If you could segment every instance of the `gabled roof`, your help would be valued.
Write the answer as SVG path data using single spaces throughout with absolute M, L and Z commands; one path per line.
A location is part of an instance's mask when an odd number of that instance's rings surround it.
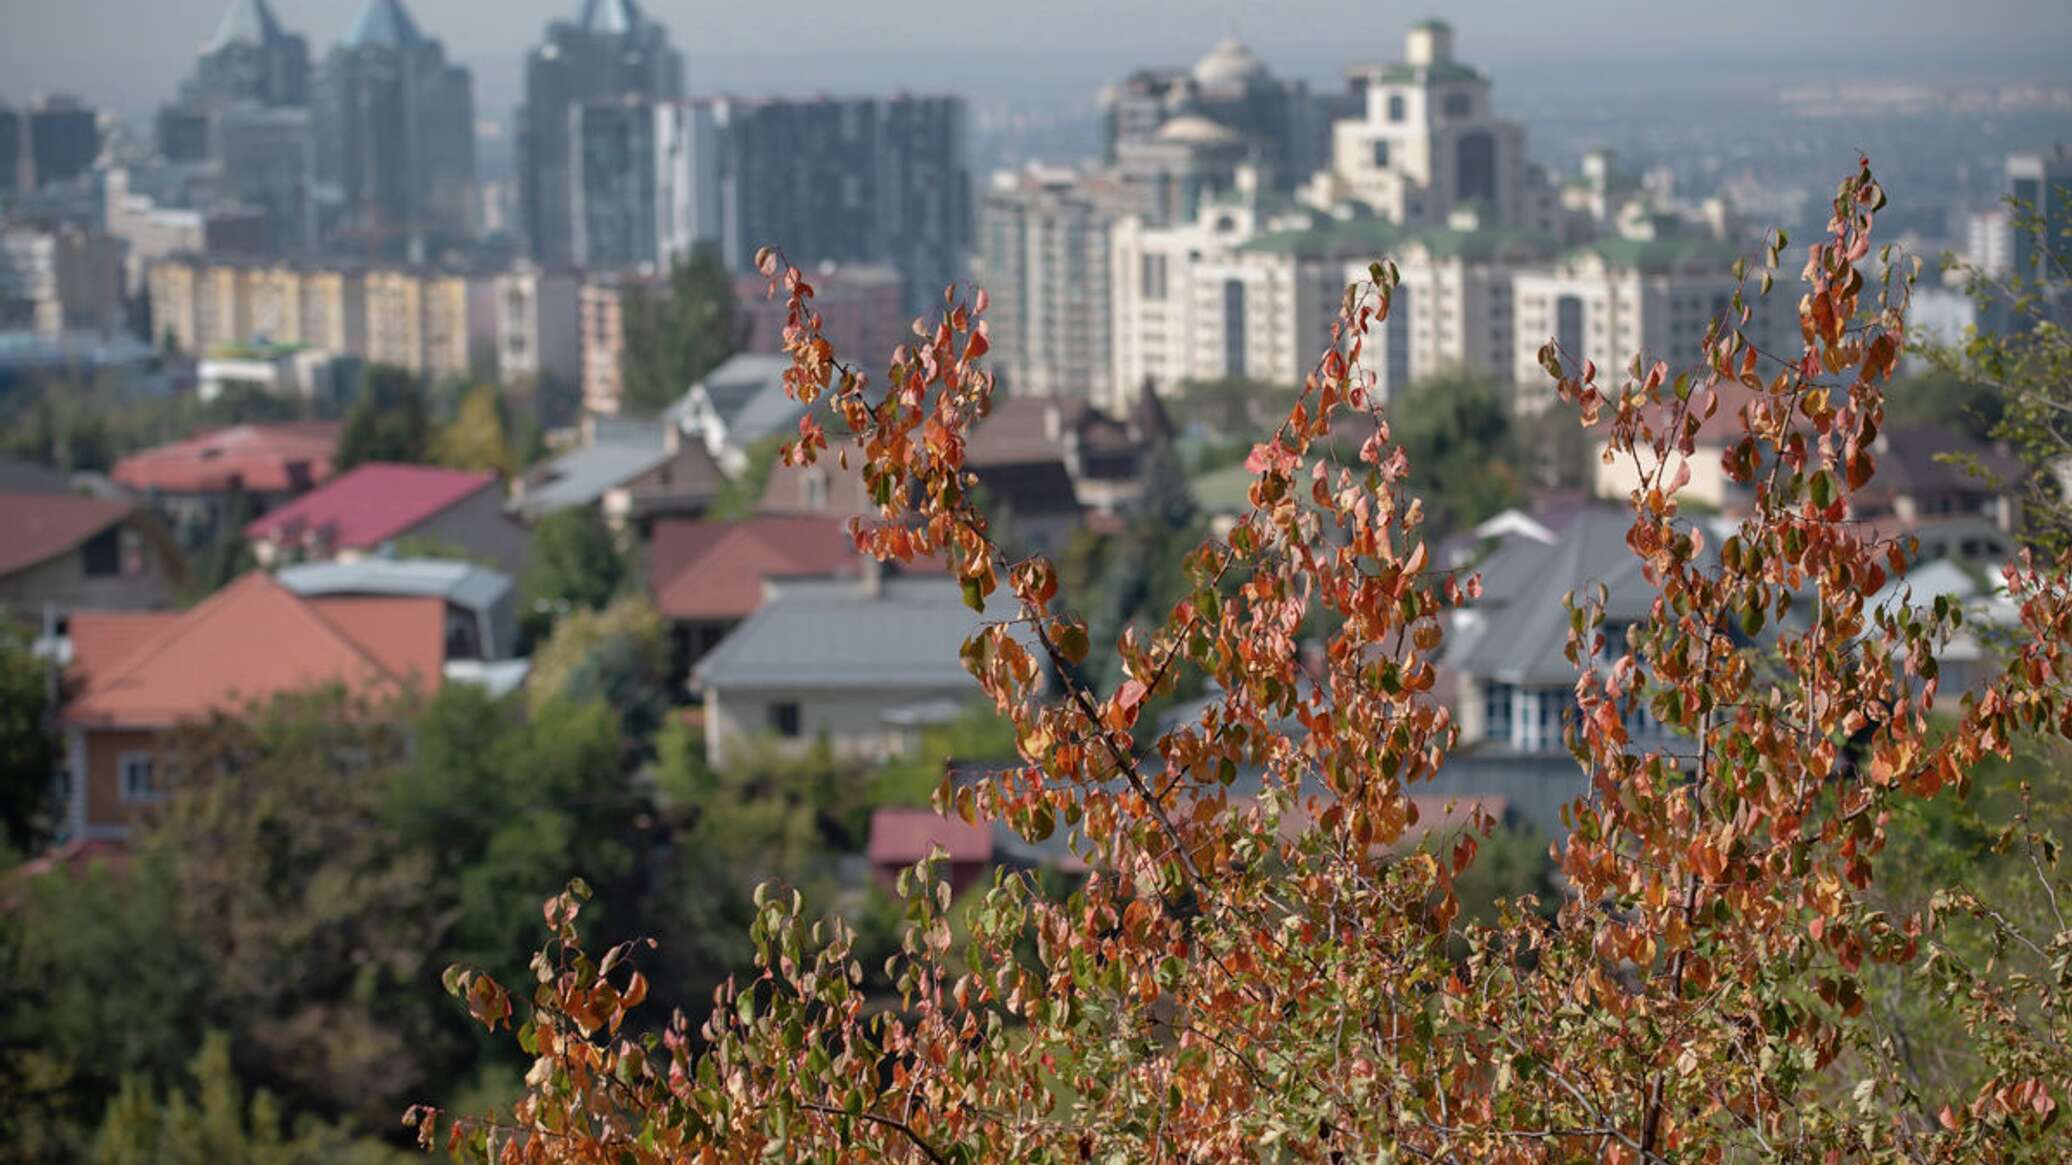
M 203 51 L 213 53 L 234 44 L 257 46 L 268 44 L 282 36 L 282 30 L 266 0 L 232 0 Z
M 945 817 L 928 808 L 888 808 L 876 809 L 871 815 L 867 853 L 869 861 L 876 866 L 908 866 L 927 858 L 938 845 L 947 852 L 950 861 L 960 863 L 991 861 L 994 851 L 992 829 L 984 823 L 974 824 L 958 819 Z
M 744 447 L 767 435 L 794 426 L 806 409 L 787 393 L 782 379 L 792 365 L 790 356 L 782 354 L 741 353 L 729 358 L 696 384 L 671 413 L 681 416 L 694 396 L 702 396 L 725 427 L 730 442 Z
M 118 483 L 133 490 L 184 493 L 224 492 L 236 485 L 253 492 L 287 492 L 309 488 L 331 478 L 341 426 L 334 422 L 294 422 L 290 423 L 233 425 L 130 455 L 118 462 L 111 474 Z
M 800 579 L 776 583 L 758 611 L 727 636 L 696 668 L 696 680 L 706 688 L 853 689 L 891 693 L 978 688 L 960 662 L 960 649 L 984 618 L 964 605 L 957 581 L 941 576 L 889 576 L 881 579 L 875 591 L 855 580 Z
M 33 493 L 0 493 L 0 575 L 6 575 L 42 563 L 76 548 L 103 531 L 127 518 L 135 509 L 130 503 L 65 494 Z
M 75 612 L 67 619 L 67 638 L 70 644 L 69 674 L 79 677 L 106 673 L 141 647 L 162 635 L 183 617 L 179 612 Z
M 1476 629 L 1455 642 L 1446 663 L 1470 675 L 1518 685 L 1572 684 L 1577 672 L 1565 655 L 1570 623 L 1561 598 L 1570 592 L 1582 593 L 1600 581 L 1607 587 L 1607 619 L 1629 621 L 1645 617 L 1656 595 L 1625 539 L 1633 519 L 1629 510 L 1613 507 L 1594 507 L 1577 513 L 1550 546 L 1523 536 L 1508 538 L 1482 566 L 1483 594 L 1476 607 Z
M 1963 431 L 1948 427 L 1901 427 L 1883 429 L 1877 443 L 1877 466 L 1871 489 L 1902 494 L 1933 492 L 1993 492 L 2010 490 L 2017 484 L 2021 474 L 2020 463 L 2001 446 L 1975 440 Z M 1965 463 L 1942 460 L 1947 455 L 1971 459 L 1987 476 L 1976 476 Z
M 254 540 L 296 540 L 314 536 L 333 549 L 370 549 L 400 536 L 485 489 L 495 488 L 499 479 L 493 471 L 467 471 L 417 465 L 374 463 L 359 466 L 321 487 L 245 526 L 245 536 Z
M 762 602 L 764 579 L 782 576 L 855 574 L 863 562 L 841 520 L 829 516 L 757 516 L 732 522 L 708 520 L 662 520 L 654 527 L 648 551 L 648 585 L 657 609 L 667 618 L 682 620 L 731 620 L 748 618 Z
M 62 713 L 64 723 L 86 726 L 165 727 L 257 699 L 336 682 L 358 695 L 397 696 L 413 682 L 423 691 L 438 686 L 443 649 L 443 603 L 436 599 L 372 600 L 382 606 L 347 608 L 345 600 L 305 601 L 262 572 L 248 573 L 196 607 L 154 629 L 139 623 L 123 629 L 102 625 L 110 633 L 136 632 L 137 642 L 110 664 L 98 647 L 75 659 L 74 671 L 84 688 Z M 74 616 L 90 628 L 96 617 Z
M 392 48 L 413 47 L 423 42 L 422 35 L 400 0 L 368 0 L 342 43 L 349 48 L 376 46 Z
M 670 456 L 664 422 L 631 427 L 613 426 L 608 432 L 601 427 L 596 442 L 567 451 L 529 474 L 517 507 L 533 518 L 564 508 L 594 504 L 604 493 L 663 464 Z

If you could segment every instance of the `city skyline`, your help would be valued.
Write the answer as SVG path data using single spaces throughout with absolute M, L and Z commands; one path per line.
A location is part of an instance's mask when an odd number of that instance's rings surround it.
M 1091 102 L 1090 89 L 1134 63 L 1183 63 L 1226 34 L 1238 35 L 1287 75 L 1328 79 L 1344 65 L 1389 51 L 1397 28 L 1435 6 L 1338 11 L 1304 0 L 1285 19 L 1256 4 L 1189 5 L 1161 0 L 1116 13 L 1085 0 L 1032 10 L 982 5 L 952 31 L 914 4 L 843 6 L 809 0 L 806 11 L 657 0 L 646 7 L 688 57 L 688 89 L 694 93 L 835 92 L 881 88 L 963 92 L 978 102 L 1015 101 L 1042 107 Z M 2062 81 L 2060 62 L 2072 40 L 2072 9 L 2038 0 L 1994 4 L 1997 19 L 1981 20 L 1977 10 L 1929 3 L 1808 9 L 1768 0 L 1738 8 L 1730 38 L 1676 6 L 1645 6 L 1614 0 L 1519 12 L 1487 0 L 1435 7 L 1483 50 L 1482 59 L 1530 88 L 1545 85 L 1660 87 L 1761 85 L 1782 78 L 1852 74 L 1931 84 L 1983 79 Z M 221 17 L 221 0 L 161 0 L 148 5 L 154 36 L 134 36 L 139 0 L 88 0 L 79 4 L 20 6 L 0 56 L 0 99 L 21 102 L 40 92 L 73 91 L 128 116 L 142 115 L 182 75 Z M 505 124 L 520 100 L 524 56 L 548 21 L 570 18 L 575 0 L 513 0 L 495 5 L 492 21 L 480 0 L 421 0 L 412 13 L 478 77 L 480 119 Z M 280 0 L 279 19 L 319 56 L 344 35 L 357 9 L 351 4 Z M 1082 35 L 1096 18 L 1107 35 L 1091 48 Z M 1841 46 L 1852 47 L 1855 64 L 1834 61 Z M 1339 30 L 1327 38 L 1305 31 L 1322 27 Z

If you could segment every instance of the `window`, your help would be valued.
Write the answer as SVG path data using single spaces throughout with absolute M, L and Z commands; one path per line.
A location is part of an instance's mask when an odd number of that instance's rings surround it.
M 129 802 L 148 802 L 158 800 L 162 793 L 157 780 L 155 760 L 152 754 L 141 752 L 122 753 L 118 761 L 121 795 L 123 800 Z
M 1456 188 L 1458 196 L 1464 200 L 1480 200 L 1494 204 L 1496 200 L 1496 145 L 1493 135 L 1485 131 L 1478 130 L 1462 136 L 1457 147 L 1457 165 Z
M 1167 271 L 1166 256 L 1159 254 L 1147 254 L 1142 257 L 1140 268 L 1140 285 L 1142 297 L 1148 300 L 1165 300 L 1167 293 Z
M 770 705 L 768 711 L 770 728 L 780 739 L 797 739 L 801 734 L 801 708 L 797 702 L 785 702 Z
M 1512 742 L 1513 730 L 1513 700 L 1514 688 L 1508 684 L 1492 682 L 1484 684 L 1485 740 L 1508 744 Z
M 87 540 L 82 549 L 84 572 L 89 578 L 108 577 L 121 573 L 121 544 L 119 538 L 119 528 L 111 527 Z
M 1373 163 L 1376 168 L 1388 168 L 1390 159 L 1390 143 L 1386 140 L 1377 140 L 1372 143 Z
M 1246 375 L 1246 288 L 1241 281 L 1233 279 L 1225 282 L 1223 292 L 1225 374 L 1235 377 Z
M 1387 105 L 1388 119 L 1391 123 L 1401 123 L 1406 119 L 1405 100 L 1400 94 L 1393 94 L 1389 96 Z
M 1473 98 L 1469 93 L 1457 92 L 1448 95 L 1444 101 L 1443 108 L 1446 115 L 1450 117 L 1464 117 L 1470 115 L 1473 111 Z

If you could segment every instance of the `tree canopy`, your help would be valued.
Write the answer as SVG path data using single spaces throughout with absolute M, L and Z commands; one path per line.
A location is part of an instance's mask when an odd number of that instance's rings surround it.
M 651 415 L 674 403 L 690 386 L 744 346 L 747 323 L 737 308 L 732 274 L 715 248 L 701 244 L 673 265 L 662 287 L 627 286 L 623 303 L 624 347 L 622 366 L 625 406 L 632 414 Z

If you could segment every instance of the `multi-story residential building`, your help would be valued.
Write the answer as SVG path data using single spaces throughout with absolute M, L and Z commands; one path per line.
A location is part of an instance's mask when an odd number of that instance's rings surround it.
M 1011 393 L 1106 400 L 1111 396 L 1112 328 L 1110 246 L 1121 198 L 1112 179 L 1074 171 L 1032 170 L 998 175 L 979 203 L 979 252 L 974 267 L 975 280 L 989 291 L 992 359 Z
M 1675 370 L 1700 363 L 1703 338 L 1714 320 L 1729 315 L 1738 284 L 1729 269 L 1736 253 L 1733 245 L 1709 239 L 1674 237 L 1654 240 L 1610 239 L 1570 253 L 1549 265 L 1514 275 L 1514 338 L 1512 362 L 1516 407 L 1523 413 L 1537 412 L 1553 401 L 1554 386 L 1538 357 L 1548 340 L 1556 342 L 1565 362 L 1575 367 L 1591 361 L 1607 376 L 1615 376 L 1637 355 L 1646 361 L 1665 360 Z M 1754 342 L 1769 349 L 1796 335 L 1795 303 L 1781 291 L 1759 298 L 1752 282 L 1745 293 L 1755 312 L 1747 328 Z
M 570 186 L 573 193 L 573 254 L 576 265 L 593 271 L 637 268 L 666 269 L 699 241 L 695 216 L 698 144 L 693 135 L 693 108 L 682 103 L 628 97 L 586 102 L 570 110 Z
M 578 339 L 581 399 L 584 412 L 605 416 L 617 416 L 623 402 L 624 314 L 624 293 L 620 279 L 599 278 L 585 281 L 578 291 Z
M 1487 376 L 1501 383 L 1510 378 L 1517 345 L 1513 317 L 1513 280 L 1520 271 L 1551 257 L 1555 248 L 1551 238 L 1509 230 L 1458 227 L 1412 234 L 1390 250 L 1399 275 L 1386 318 L 1372 323 L 1361 347 L 1360 363 L 1387 398 L 1417 381 L 1455 371 Z M 1348 262 L 1343 277 L 1348 285 L 1370 280 L 1369 259 Z
M 1108 397 L 1095 402 L 1113 413 L 1126 413 L 1143 390 L 1170 395 L 1188 382 L 1238 378 L 1289 384 L 1300 383 L 1319 353 L 1331 343 L 1330 329 L 1346 287 L 1345 270 L 1349 261 L 1379 259 L 1398 232 L 1389 222 L 1347 210 L 1342 216 L 1288 205 L 1285 198 L 1260 189 L 1249 170 L 1241 175 L 1239 188 L 1202 209 L 1194 221 L 1170 226 L 1153 226 L 1133 217 L 1114 226 L 1112 249 L 1113 358 Z
M 695 105 L 693 137 L 712 135 L 712 146 L 698 145 L 698 204 L 693 207 L 697 238 L 716 240 L 729 267 L 750 271 L 758 248 L 779 245 L 793 263 L 808 267 L 824 262 L 889 264 L 905 276 L 908 307 L 917 311 L 938 300 L 942 288 L 967 277 L 971 225 L 965 106 L 961 98 L 902 95 L 885 98 L 821 98 L 809 100 L 717 99 Z
M 499 380 L 506 385 L 545 381 L 574 388 L 582 377 L 581 278 L 570 271 L 549 271 L 528 263 L 497 274 L 489 283 L 497 339 L 496 366 Z
M 333 242 L 375 256 L 420 257 L 439 247 L 467 240 L 472 234 L 475 170 L 472 86 L 467 69 L 449 62 L 440 43 L 422 34 L 399 0 L 368 0 L 345 39 L 332 50 L 319 73 L 313 95 L 320 179 L 335 188 L 338 201 L 329 224 Z
M 572 122 L 579 107 L 598 99 L 626 97 L 668 102 L 683 97 L 683 58 L 670 44 L 665 30 L 632 0 L 584 0 L 574 19 L 550 23 L 544 41 L 527 55 L 525 69 L 525 101 L 517 116 L 520 223 L 532 257 L 544 266 L 555 267 L 577 261 L 575 204 L 581 187 L 573 180 L 577 161 Z
M 0 102 L 0 203 L 10 201 L 30 188 L 31 178 L 26 157 L 27 127 L 25 113 L 9 105 Z
M 2060 145 L 2050 153 L 2011 154 L 2007 161 L 2007 195 L 2022 207 L 2022 214 L 2040 226 L 2041 242 L 2038 231 L 2015 223 L 2011 235 L 2010 267 L 2014 274 L 2027 281 L 2043 277 L 2061 286 L 2072 263 L 2072 146 Z M 2043 260 L 2047 254 L 2050 263 L 2046 271 Z
M 124 325 L 120 245 L 106 234 L 67 225 L 9 227 L 0 232 L 0 330 L 25 329 L 53 337 L 68 331 L 110 332 Z
M 823 264 L 808 270 L 816 307 L 823 315 L 823 334 L 841 357 L 875 368 L 884 365 L 895 348 L 912 340 L 911 319 L 904 302 L 903 281 L 898 271 L 884 264 Z M 744 352 L 781 354 L 788 307 L 784 294 L 771 295 L 766 275 L 745 274 L 735 277 L 736 308 L 743 321 Z M 1000 331 L 999 294 L 995 291 L 991 330 L 997 352 Z
M 1146 69 L 1133 73 L 1101 93 L 1103 161 L 1125 168 L 1134 148 L 1172 139 L 1164 131 L 1168 123 L 1183 118 L 1202 119 L 1223 129 L 1261 164 L 1270 184 L 1291 188 L 1329 160 L 1331 120 L 1352 113 L 1342 96 L 1313 96 L 1304 83 L 1276 78 L 1250 49 L 1233 38 L 1225 38 L 1190 69 Z M 1178 218 L 1191 213 L 1192 206 L 1182 206 Z
M 1523 127 L 1496 117 L 1491 102 L 1491 84 L 1486 74 L 1454 59 L 1452 27 L 1435 19 L 1413 26 L 1407 35 L 1405 61 L 1367 71 L 1358 81 L 1364 116 L 1342 120 L 1334 125 L 1332 172 L 1322 180 L 1331 202 L 1350 197 L 1371 207 L 1381 216 L 1406 225 L 1443 225 L 1459 205 L 1483 207 L 1486 221 L 1515 227 L 1533 225 Z

